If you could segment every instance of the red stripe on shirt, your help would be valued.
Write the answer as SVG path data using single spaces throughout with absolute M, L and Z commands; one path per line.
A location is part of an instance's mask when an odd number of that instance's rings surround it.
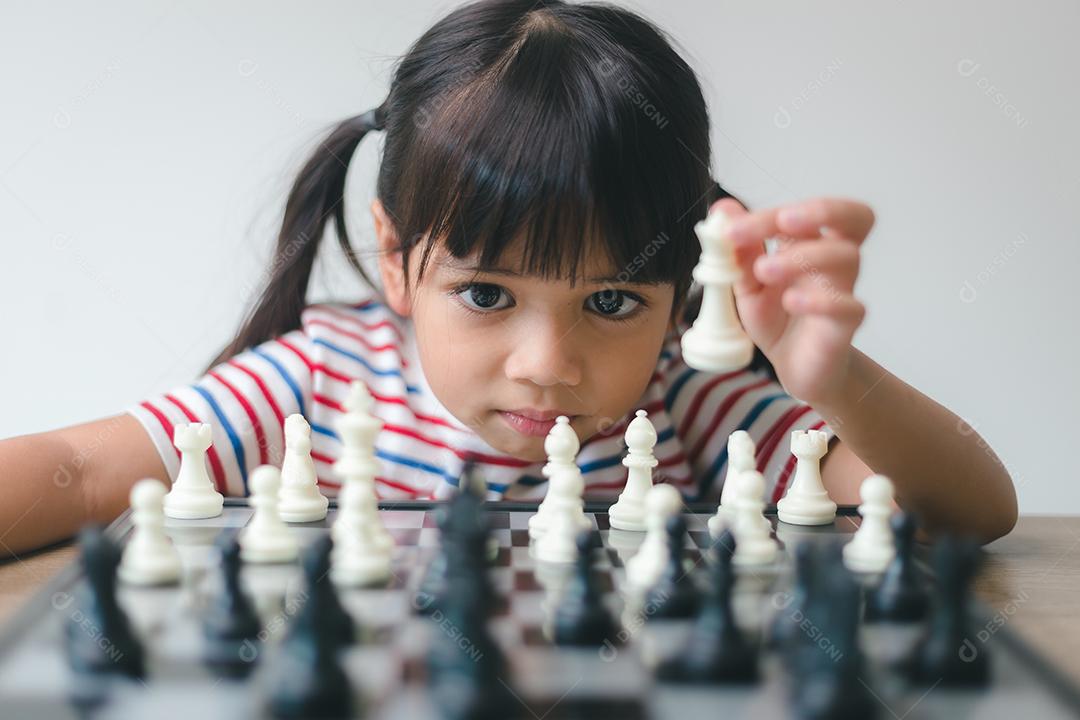
M 803 405 L 791 408 L 782 415 L 773 425 L 765 435 L 763 440 L 757 449 L 758 465 L 758 471 L 762 473 L 771 459 L 773 454 L 788 435 L 788 430 L 800 418 L 812 409 L 808 406 Z
M 165 414 L 160 411 L 148 401 L 144 401 L 139 404 L 153 415 L 159 421 L 171 445 L 174 435 L 174 427 Z M 182 455 L 180 451 L 174 444 L 173 448 L 179 459 Z
M 797 464 L 797 456 L 791 455 L 788 459 L 782 471 L 774 488 L 772 496 L 772 502 L 776 503 L 782 498 L 787 486 L 789 479 Z M 823 419 L 808 429 L 819 430 L 826 424 Z
M 403 368 L 408 366 L 407 360 L 397 345 L 393 344 L 374 345 L 370 342 L 362 335 L 344 329 L 328 321 L 317 318 L 312 318 L 306 321 L 306 325 L 322 326 L 357 342 L 370 352 L 381 352 L 392 351 L 397 355 Z
M 390 487 L 407 493 L 414 497 L 420 495 L 423 491 L 408 485 L 379 476 L 375 476 L 375 481 Z M 336 460 L 324 454 L 312 451 L 311 454 L 313 460 L 332 466 Z M 320 483 L 330 487 L 337 488 L 341 488 L 341 483 L 334 481 L 324 481 L 320 480 Z
M 328 313 L 342 320 L 359 327 L 367 331 L 375 331 L 384 328 L 390 328 L 398 337 L 400 341 L 404 339 L 403 333 L 400 327 L 389 320 L 385 319 L 379 321 L 368 323 L 335 307 L 328 305 L 314 305 L 309 307 L 311 307 Z
M 718 384 L 742 374 L 744 370 L 740 370 L 723 374 L 711 378 L 698 389 L 691 401 L 677 431 L 680 437 L 686 437 L 689 429 L 695 420 L 700 409 L 708 395 Z
M 754 383 L 730 392 L 715 412 L 710 423 L 688 454 L 694 462 L 702 452 L 705 446 L 712 438 L 717 429 L 735 403 L 751 390 L 760 388 L 771 383 L 767 377 Z
M 225 471 L 215 448 L 211 443 L 207 454 L 214 476 L 215 485 L 218 491 L 224 495 L 228 495 Z M 197 423 L 202 421 L 192 412 L 178 399 L 170 393 L 165 395 L 166 399 L 168 400 L 180 410 L 191 423 Z
M 219 372 L 211 370 L 208 374 L 228 389 L 243 409 L 253 428 L 259 451 L 259 457 L 260 465 L 268 464 L 267 441 L 262 425 L 249 401 L 238 389 L 224 378 Z
M 235 360 L 235 358 L 227 361 L 230 366 L 234 367 L 243 372 L 255 382 L 272 411 L 276 419 L 282 437 L 281 447 L 284 448 L 284 415 L 272 393 L 263 380 L 258 374 Z

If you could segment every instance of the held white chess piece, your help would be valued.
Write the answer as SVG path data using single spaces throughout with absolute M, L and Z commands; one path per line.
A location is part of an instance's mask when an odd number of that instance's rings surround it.
M 538 540 L 548 529 L 550 522 L 549 512 L 551 508 L 548 502 L 550 495 L 550 481 L 557 469 L 577 469 L 575 459 L 580 447 L 580 442 L 567 416 L 558 416 L 554 425 L 545 439 L 544 447 L 548 460 L 541 472 L 549 481 L 548 491 L 537 509 L 537 513 L 530 517 L 528 523 L 529 535 L 531 539 Z M 582 529 L 588 527 L 586 522 Z
M 883 475 L 875 474 L 866 478 L 860 486 L 860 495 L 862 502 L 859 509 L 862 521 L 852 540 L 843 549 L 844 564 L 852 571 L 866 573 L 879 573 L 884 571 L 895 555 L 895 544 L 890 523 L 890 518 L 893 512 L 894 489 L 891 480 Z
M 285 522 L 312 522 L 324 519 L 328 512 L 328 499 L 319 492 L 316 472 L 311 453 L 311 429 L 309 424 L 301 414 L 292 414 L 286 418 L 284 424 L 285 446 L 285 455 L 281 470 L 281 488 L 279 494 L 279 515 Z
M 668 561 L 668 537 L 666 525 L 668 519 L 681 511 L 683 505 L 681 496 L 676 488 L 667 484 L 658 484 L 651 488 L 646 497 L 646 516 L 647 528 L 645 537 L 638 551 L 626 564 L 626 578 L 628 583 L 638 591 L 646 591 L 658 581 Z
M 180 467 L 176 480 L 164 499 L 164 512 L 167 517 L 178 519 L 199 519 L 216 517 L 222 514 L 224 499 L 214 488 L 206 468 L 206 454 L 212 442 L 212 429 L 209 424 L 193 423 L 175 426 L 173 443 L 181 453 Z
M 344 403 L 345 412 L 337 422 L 337 430 L 342 442 L 341 456 L 333 465 L 334 472 L 342 479 L 343 491 L 346 486 L 355 485 L 363 496 L 363 503 L 357 500 L 354 507 L 359 508 L 373 506 L 376 510 L 374 514 L 365 520 L 372 526 L 365 531 L 371 533 L 381 551 L 389 554 L 396 544 L 392 536 L 385 527 L 377 511 L 377 496 L 375 489 L 375 478 L 379 468 L 379 463 L 375 455 L 375 445 L 376 437 L 384 424 L 382 420 L 371 413 L 375 402 L 365 385 L 360 381 L 354 380 L 350 385 L 349 393 Z M 340 522 L 343 513 L 339 511 L 336 522 Z
M 659 462 L 653 454 L 653 450 L 657 442 L 657 434 L 644 409 L 638 409 L 634 419 L 629 423 L 624 439 L 629 451 L 622 461 L 623 465 L 628 468 L 628 475 L 626 484 L 616 503 L 609 508 L 609 521 L 611 527 L 621 530 L 640 532 L 646 530 L 645 517 L 645 498 L 652 486 L 652 470 Z
M 738 486 L 737 477 L 742 472 L 754 470 L 756 465 L 756 448 L 752 437 L 745 430 L 737 430 L 729 435 L 727 444 L 728 456 L 726 476 L 722 487 L 720 503 L 714 516 L 709 519 L 707 525 L 711 536 L 715 539 L 719 538 L 734 516 L 736 486 Z
M 584 481 L 580 471 L 576 466 L 572 468 L 556 467 L 549 480 L 548 498 L 550 498 L 549 523 L 548 528 L 535 544 L 535 556 L 539 561 L 552 563 L 571 563 L 577 558 L 577 534 L 582 528 L 581 517 L 584 516 L 580 500 L 584 490 Z
M 131 536 L 124 548 L 118 574 L 120 581 L 134 585 L 154 585 L 174 583 L 180 579 L 181 563 L 179 554 L 164 529 L 163 500 L 166 494 L 165 484 L 155 479 L 147 478 L 136 482 L 130 493 L 133 529 Z
M 733 531 L 737 546 L 732 560 L 738 566 L 751 566 L 768 565 L 775 560 L 779 549 L 777 541 L 771 537 L 768 524 L 763 524 L 764 494 L 766 486 L 764 476 L 755 470 L 751 470 L 739 474 L 736 479 L 740 486 L 737 493 Z
M 791 437 L 791 451 L 797 458 L 797 465 L 793 481 L 786 494 L 777 504 L 779 520 L 785 523 L 799 525 L 822 525 L 832 523 L 835 519 L 837 506 L 829 497 L 824 487 L 819 463 L 828 450 L 828 436 L 826 432 L 817 430 L 793 431 Z
M 717 209 L 710 213 L 705 220 L 697 222 L 694 229 L 700 241 L 702 250 L 700 261 L 693 271 L 693 277 L 702 287 L 702 299 L 700 311 L 692 327 L 684 333 L 681 342 L 684 360 L 690 367 L 703 371 L 716 373 L 737 370 L 747 366 L 753 358 L 754 346 L 742 327 L 737 315 L 732 287 L 742 276 L 734 258 L 734 251 L 729 233 L 732 222 L 723 211 Z
M 261 465 L 252 472 L 250 483 L 252 492 L 248 503 L 254 507 L 254 515 L 241 532 L 238 539 L 241 549 L 240 558 L 247 563 L 281 563 L 294 561 L 298 554 L 298 542 L 290 529 L 278 516 L 278 496 L 280 485 L 280 470 L 270 465 Z

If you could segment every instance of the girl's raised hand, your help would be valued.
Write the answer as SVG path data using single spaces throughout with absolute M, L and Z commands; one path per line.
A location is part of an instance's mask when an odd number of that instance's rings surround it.
M 865 315 L 865 306 L 852 295 L 859 269 L 860 249 L 874 223 L 874 214 L 867 205 L 847 199 L 819 198 L 748 213 L 735 199 L 724 198 L 709 209 L 721 208 L 733 219 L 732 236 L 737 261 L 744 275 L 734 288 L 736 304 L 743 325 L 751 339 L 771 361 L 786 392 L 808 403 L 828 402 L 840 392 L 852 349 L 850 341 Z M 774 253 L 766 253 L 764 241 L 771 237 L 780 237 L 780 244 Z

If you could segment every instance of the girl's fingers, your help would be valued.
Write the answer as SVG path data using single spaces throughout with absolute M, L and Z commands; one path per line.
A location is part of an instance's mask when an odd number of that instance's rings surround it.
M 798 316 L 809 315 L 819 315 L 857 326 L 864 320 L 866 311 L 864 305 L 850 294 L 832 291 L 825 288 L 794 286 L 784 291 L 781 300 L 784 308 L 792 315 Z
M 814 239 L 825 235 L 861 244 L 866 238 L 875 221 L 873 211 L 863 203 L 839 198 L 818 198 L 812 200 L 750 213 L 745 217 L 740 218 L 732 230 L 736 245 L 756 243 L 773 236 L 784 235 L 794 239 Z
M 850 242 L 823 238 L 820 242 L 791 242 L 773 254 L 755 257 L 753 272 L 758 281 L 764 285 L 782 286 L 791 284 L 803 277 L 816 284 L 835 287 L 845 292 L 852 290 L 859 271 L 860 255 L 858 247 Z

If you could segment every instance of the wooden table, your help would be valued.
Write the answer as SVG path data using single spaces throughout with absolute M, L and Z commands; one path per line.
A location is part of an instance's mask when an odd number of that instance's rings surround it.
M 987 557 L 977 584 L 978 593 L 991 609 L 998 611 L 993 624 L 982 629 L 987 633 L 995 632 L 998 626 L 1007 625 L 1076 685 L 1080 687 L 1080 662 L 1075 654 L 1080 642 L 1080 517 L 1024 516 L 1010 535 L 987 546 Z M 76 557 L 75 546 L 65 543 L 0 563 L 0 624 L 49 578 Z

